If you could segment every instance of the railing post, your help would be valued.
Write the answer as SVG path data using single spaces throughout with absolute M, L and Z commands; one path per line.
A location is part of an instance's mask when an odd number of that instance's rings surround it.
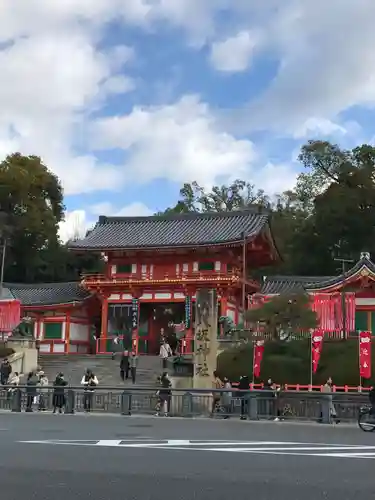
M 258 420 L 258 401 L 257 394 L 252 394 L 248 393 L 250 394 L 244 396 L 248 398 L 248 415 L 250 420 Z
M 22 390 L 18 388 L 17 388 L 13 391 L 12 395 L 11 406 L 11 411 L 14 412 L 21 412 L 22 400 Z
M 182 399 L 182 415 L 185 417 L 192 417 L 193 413 L 193 395 L 189 392 L 187 392 L 183 394 Z
M 68 389 L 67 392 L 66 402 L 65 409 L 65 413 L 68 414 L 74 414 L 75 412 L 75 391 L 72 389 Z
M 131 416 L 132 402 L 132 395 L 130 392 L 124 391 L 121 396 L 121 414 L 125 416 Z

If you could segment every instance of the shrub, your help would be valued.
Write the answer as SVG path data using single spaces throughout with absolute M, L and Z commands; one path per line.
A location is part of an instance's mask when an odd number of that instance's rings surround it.
M 266 343 L 261 369 L 261 378 L 254 382 L 260 382 L 272 378 L 276 383 L 303 384 L 310 384 L 310 364 L 311 348 L 310 339 L 285 342 L 270 342 Z M 326 341 L 323 345 L 322 353 L 317 372 L 313 377 L 313 385 L 323 384 L 331 376 L 335 385 L 350 385 L 355 386 L 359 385 L 359 372 L 358 341 L 353 339 L 344 341 Z M 218 358 L 218 370 L 221 375 L 226 376 L 233 381 L 238 381 L 241 375 L 247 375 L 252 379 L 253 348 L 251 344 L 245 344 L 229 349 L 221 353 Z M 375 370 L 375 349 L 372 351 L 372 364 Z M 363 385 L 371 385 L 370 381 L 364 381 Z

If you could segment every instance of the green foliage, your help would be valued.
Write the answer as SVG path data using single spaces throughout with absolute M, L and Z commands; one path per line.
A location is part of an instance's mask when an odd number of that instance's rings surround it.
M 277 296 L 264 303 L 261 307 L 247 311 L 246 318 L 252 328 L 256 331 L 258 323 L 265 332 L 271 334 L 274 340 L 282 338 L 287 339 L 291 333 L 301 331 L 307 331 L 317 327 L 318 322 L 316 313 L 311 310 L 309 296 L 303 294 L 283 295 Z
M 310 378 L 311 340 L 307 339 L 287 342 L 266 342 L 263 360 L 261 367 L 261 378 L 255 382 L 260 382 L 272 378 L 276 383 L 303 384 L 310 384 Z M 323 346 L 322 354 L 317 372 L 313 378 L 313 385 L 324 384 L 328 377 L 332 377 L 333 381 L 336 385 L 350 385 L 355 386 L 359 385 L 358 350 L 358 341 L 353 340 L 326 342 Z M 253 349 L 252 344 L 241 344 L 236 348 L 227 349 L 218 356 L 218 370 L 221 376 L 227 376 L 234 381 L 238 381 L 240 376 L 245 374 L 252 378 L 252 371 Z M 372 362 L 375 363 L 375 354 L 373 350 Z M 364 384 L 371 385 L 370 381 Z
M 63 192 L 60 181 L 37 156 L 22 156 L 19 152 L 6 157 L 0 164 L 0 236 L 6 239 L 5 281 L 29 283 L 78 280 L 82 271 L 93 271 L 99 268 L 100 261 L 97 256 L 77 256 L 69 252 L 67 248 L 58 239 L 58 226 L 64 216 Z
M 309 215 L 299 229 L 299 237 L 293 240 L 294 265 L 296 274 L 319 275 L 337 275 L 337 265 L 333 259 L 337 257 L 358 260 L 360 252 L 365 250 L 375 255 L 375 228 L 373 223 L 375 216 L 375 188 L 373 180 L 375 173 L 375 148 L 365 144 L 349 151 L 341 149 L 336 145 L 320 141 L 311 141 L 301 149 L 300 160 L 308 171 L 299 176 L 296 188 L 296 194 Z

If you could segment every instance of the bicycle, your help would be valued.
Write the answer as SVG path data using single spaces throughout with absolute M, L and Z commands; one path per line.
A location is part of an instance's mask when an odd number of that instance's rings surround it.
M 372 410 L 371 406 L 366 405 L 360 408 L 358 418 L 358 425 L 361 430 L 365 432 L 374 432 L 375 430 L 375 415 Z

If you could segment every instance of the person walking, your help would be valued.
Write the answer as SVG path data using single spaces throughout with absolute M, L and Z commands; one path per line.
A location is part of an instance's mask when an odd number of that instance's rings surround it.
M 129 371 L 130 367 L 129 362 L 129 351 L 125 350 L 122 355 L 120 363 L 120 376 L 123 382 L 129 378 Z
M 162 345 L 161 343 L 159 355 L 161 357 L 162 361 L 162 367 L 164 371 L 167 367 L 168 358 L 171 356 L 172 356 L 172 351 L 170 346 L 166 340 L 164 339 Z
M 136 375 L 138 363 L 138 359 L 139 359 L 136 353 L 137 352 L 132 351 L 131 355 L 129 358 L 129 364 L 132 382 L 134 385 L 136 381 Z
M 67 386 L 67 382 L 64 377 L 64 375 L 61 371 L 56 377 L 53 386 L 54 386 L 53 399 L 53 415 L 58 411 L 59 414 L 62 414 L 62 411 L 65 405 L 65 387 Z

